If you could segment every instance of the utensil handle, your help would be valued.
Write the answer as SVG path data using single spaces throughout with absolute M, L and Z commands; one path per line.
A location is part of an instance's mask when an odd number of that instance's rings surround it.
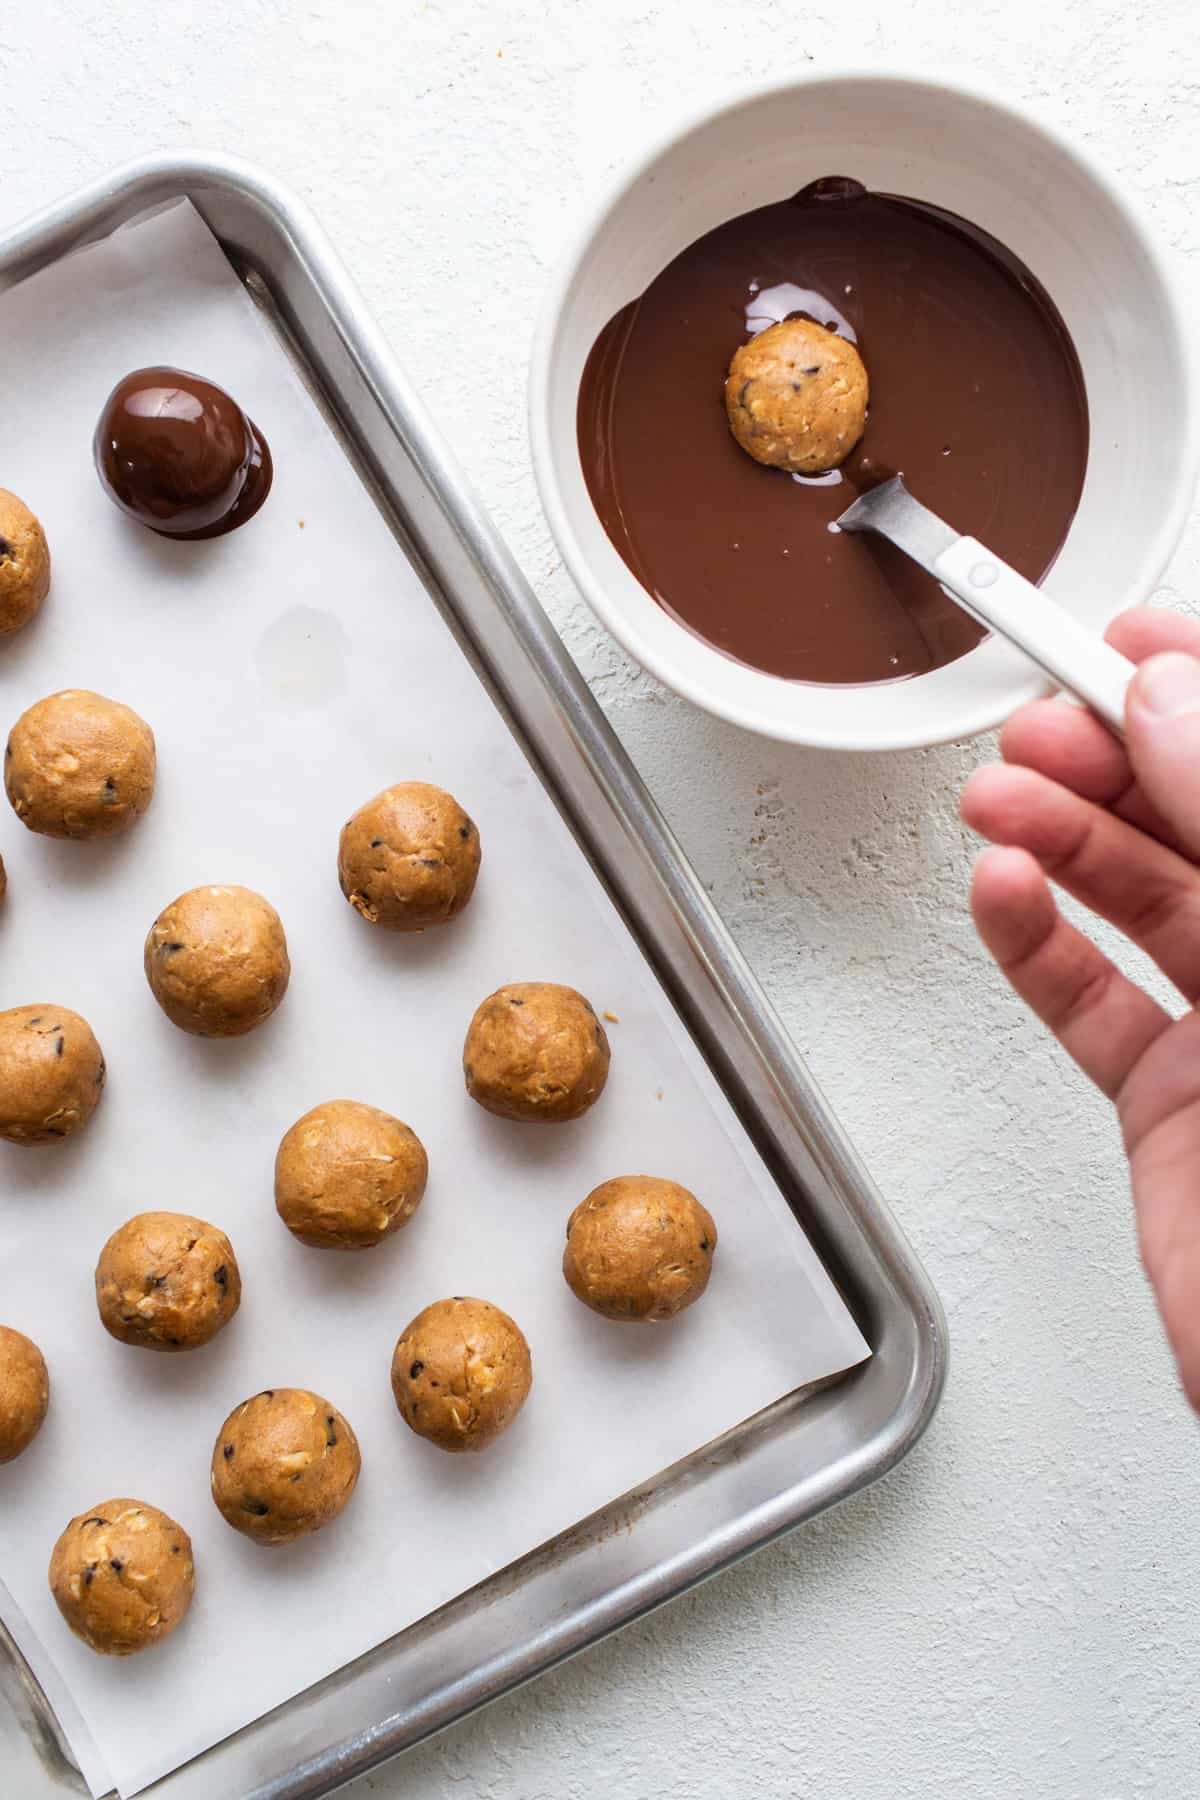
M 1124 696 L 1136 666 L 972 537 L 961 537 L 931 565 L 936 576 L 977 620 L 1016 644 L 1059 685 L 1086 703 L 1118 738 L 1124 738 Z

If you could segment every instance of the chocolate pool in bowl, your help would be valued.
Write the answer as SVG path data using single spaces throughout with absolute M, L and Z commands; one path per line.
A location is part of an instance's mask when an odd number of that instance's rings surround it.
M 1063 320 L 1036 276 L 994 238 L 962 219 L 923 202 L 869 192 L 853 179 L 834 177 L 812 182 L 792 198 L 728 220 L 690 245 L 604 327 L 591 349 L 580 385 L 577 420 L 580 457 L 589 492 L 606 532 L 635 576 L 665 610 L 721 651 L 769 674 L 811 682 L 859 683 L 915 676 L 953 661 L 980 641 L 981 630 L 926 574 L 886 543 L 853 539 L 830 528 L 858 491 L 900 469 L 923 503 L 983 541 L 1032 581 L 1044 576 L 1064 542 L 1081 494 L 1088 453 L 1088 414 L 1082 371 Z M 751 335 L 795 313 L 809 317 L 856 342 L 870 374 L 870 410 L 863 439 L 838 471 L 803 478 L 754 463 L 736 444 L 727 425 L 722 386 L 732 355 Z

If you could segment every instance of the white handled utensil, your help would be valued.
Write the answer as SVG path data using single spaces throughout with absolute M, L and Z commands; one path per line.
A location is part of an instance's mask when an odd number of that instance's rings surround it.
M 874 531 L 891 541 L 939 581 L 945 590 L 978 621 L 1018 647 L 1059 685 L 1087 704 L 1116 736 L 1124 738 L 1124 695 L 1136 666 L 972 537 L 960 535 L 913 497 L 899 474 L 859 497 L 836 521 L 844 531 Z

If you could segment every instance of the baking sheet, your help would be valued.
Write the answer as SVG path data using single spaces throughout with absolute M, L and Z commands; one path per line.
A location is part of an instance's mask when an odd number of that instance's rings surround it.
M 39 622 L 0 648 L 0 724 L 55 687 L 90 686 L 133 704 L 157 730 L 161 768 L 153 811 L 130 838 L 97 845 L 52 844 L 0 819 L 11 890 L 0 923 L 0 1006 L 40 1000 L 74 1006 L 91 1020 L 110 1060 L 109 1092 L 83 1137 L 41 1152 L 0 1145 L 0 1316 L 41 1342 L 52 1372 L 52 1413 L 33 1449 L 0 1473 L 0 1571 L 17 1613 L 9 1624 L 47 1686 L 68 1689 L 84 1729 L 72 1738 L 92 1785 L 130 1794 L 796 1386 L 860 1361 L 868 1348 L 566 829 L 203 223 L 184 203 L 56 266 L 0 299 L 0 477 L 41 513 L 55 556 L 55 587 Z M 154 360 L 194 367 L 229 386 L 264 430 L 276 456 L 276 490 L 248 529 L 209 544 L 170 544 L 128 525 L 102 496 L 90 466 L 90 434 L 107 389 L 127 369 Z M 309 1105 L 339 1094 L 385 1106 L 413 1124 L 431 1153 L 429 1192 L 411 1227 L 370 1256 L 342 1258 L 303 1249 L 276 1220 L 270 1174 L 278 1136 Z M 601 1178 L 636 1170 L 668 1174 L 695 1188 L 717 1217 L 721 1244 L 706 1301 L 668 1328 L 619 1328 L 580 1308 L 557 1273 L 566 1213 Z M 263 1385 L 313 1386 L 346 1412 L 363 1444 L 363 1480 L 344 1517 L 323 1534 L 283 1550 L 261 1551 L 225 1527 L 206 1494 L 212 1439 L 229 1408 Z M 193 1535 L 199 1582 L 190 1618 L 168 1642 L 132 1662 L 97 1659 L 65 1631 L 44 1584 L 49 1548 L 67 1516 L 115 1493 L 131 1493 L 173 1512 Z M 141 972 L 141 940 L 157 910 L 184 887 L 239 880 L 275 900 L 288 932 L 294 979 L 281 1013 L 247 1040 L 208 1044 L 174 1031 L 151 1000 Z M 615 1017 L 610 1088 L 591 1117 L 560 1130 L 526 1130 L 485 1116 L 461 1091 L 460 1041 L 475 1003 L 503 980 L 568 980 Z M 450 1459 L 410 1436 L 391 1403 L 387 1364 L 396 1334 L 421 1304 L 450 1291 L 484 1294 L 518 1317 L 534 1349 L 535 1389 L 518 1425 L 482 1459 Z M 339 825 L 361 798 L 402 777 L 432 778 L 456 792 L 479 823 L 485 862 L 473 906 L 455 927 L 406 940 L 371 931 L 341 900 L 334 867 Z M 158 1205 L 198 1212 L 230 1232 L 245 1281 L 240 1315 L 211 1347 L 180 1358 L 149 1356 L 111 1342 L 96 1321 L 90 1278 L 100 1243 L 129 1213 Z

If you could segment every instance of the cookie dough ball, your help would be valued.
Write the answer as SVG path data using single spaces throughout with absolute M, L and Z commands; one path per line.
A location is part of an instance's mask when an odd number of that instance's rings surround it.
M 43 1424 L 49 1404 L 49 1380 L 45 1362 L 39 1349 L 29 1338 L 12 1328 L 0 1325 L 0 1464 L 11 1462 L 28 1448 Z
M 660 1321 L 673 1317 L 700 1298 L 708 1285 L 718 1233 L 711 1215 L 689 1190 L 672 1181 L 648 1176 L 628 1176 L 612 1179 L 595 1188 L 569 1216 L 562 1273 L 576 1296 L 593 1310 L 610 1319 Z
M 68 1009 L 42 1003 L 0 1011 L 0 1137 L 21 1146 L 54 1143 L 84 1128 L 103 1093 L 106 1070 L 101 1048 L 85 1019 Z
M 5 787 L 16 814 L 30 830 L 50 837 L 82 840 L 108 837 L 128 830 L 144 815 L 153 795 L 156 767 L 155 739 L 149 726 L 129 707 L 87 690 L 67 689 L 49 696 L 28 709 L 11 729 L 5 753 Z
M 317 1106 L 298 1119 L 281 1140 L 275 1163 L 275 1203 L 281 1219 L 301 1242 L 316 1248 L 351 1250 L 371 1248 L 407 1224 L 420 1203 L 427 1180 L 428 1160 L 421 1142 L 409 1127 L 382 1109 L 349 1100 L 334 1100 Z
M 463 1068 L 468 1093 L 489 1112 L 508 1119 L 547 1122 L 573 1121 L 587 1112 L 604 1090 L 611 1054 L 607 1036 L 591 1004 L 573 988 L 551 983 L 514 983 L 500 988 L 480 1005 L 471 1022 L 464 1045 Z
M 274 908 L 260 895 L 241 886 L 205 886 L 185 892 L 163 910 L 149 932 L 144 949 L 144 968 L 152 992 L 169 1019 L 183 1031 L 206 1037 L 232 1037 L 246 1034 L 267 1019 L 282 1001 L 290 979 L 290 964 L 282 923 Z
M 759 333 L 735 352 L 725 384 L 725 401 L 730 428 L 738 444 L 756 461 L 798 473 L 820 473 L 840 466 L 863 435 L 869 395 L 868 375 L 855 344 L 806 318 L 796 317 L 782 320 Z
M 430 783 L 404 782 L 386 789 L 359 808 L 343 828 L 339 844 L 338 873 L 343 894 L 366 921 L 395 931 L 415 932 L 453 920 L 465 909 L 474 890 L 481 859 L 479 831 L 454 797 Z
M 15 495 L 0 487 L 0 636 L 7 635 L 21 628 L 37 613 L 49 590 L 51 569 L 48 545 L 41 525 L 29 508 Z
M 180 1623 L 191 1603 L 195 1586 L 191 1539 L 179 1524 L 158 1508 L 129 1498 L 113 1498 L 72 1519 L 59 1538 L 51 1556 L 49 1577 L 52 1594 L 69 1628 L 96 1653 L 120 1656 L 133 1654 L 166 1637 Z
M 320 1529 L 341 1514 L 358 1480 L 361 1462 L 357 1439 L 343 1415 L 327 1401 L 305 1389 L 285 1388 L 263 1391 L 236 1408 L 225 1421 L 214 1447 L 211 1471 L 212 1498 L 228 1524 L 263 1546 L 283 1544 Z
M 487 1447 L 512 1424 L 528 1395 L 532 1381 L 532 1363 L 527 1341 L 511 1316 L 484 1300 L 457 1296 L 428 1305 L 401 1334 L 393 1355 L 391 1377 L 396 1405 L 413 1432 L 448 1452 L 478 1451 Z
M 191 1350 L 208 1343 L 237 1312 L 241 1295 L 240 1272 L 230 1241 L 221 1230 L 192 1215 L 168 1212 L 148 1212 L 134 1216 L 112 1234 L 102 1249 L 95 1272 L 95 1290 L 100 1319 L 109 1334 L 124 1344 L 167 1352 Z

